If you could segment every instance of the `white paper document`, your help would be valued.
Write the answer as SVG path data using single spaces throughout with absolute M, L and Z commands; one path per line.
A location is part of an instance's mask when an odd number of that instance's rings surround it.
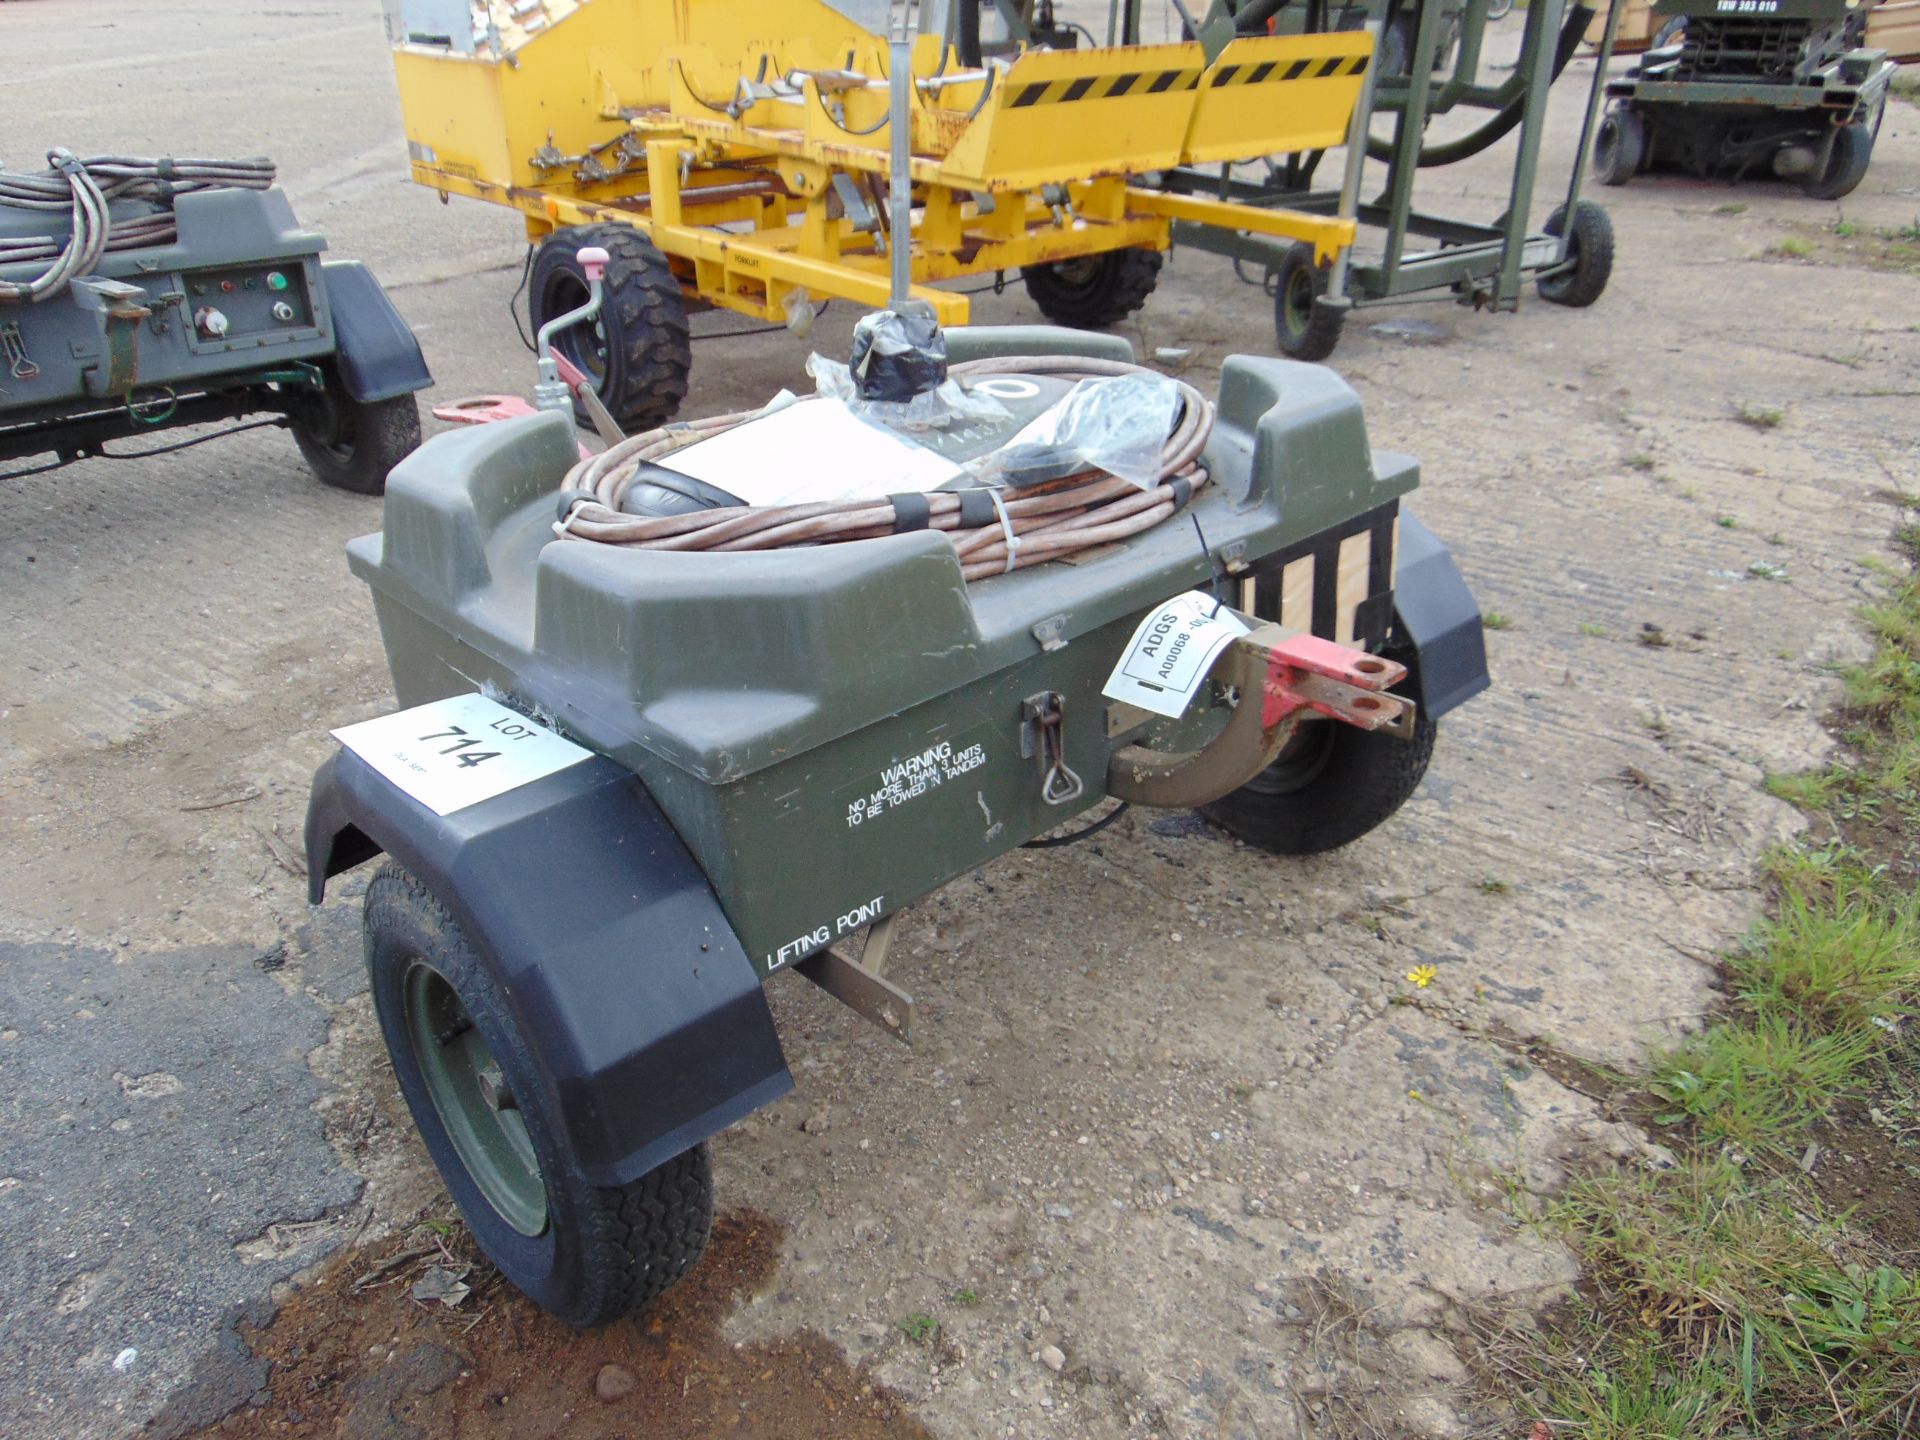
M 335 730 L 333 736 L 389 781 L 434 812 L 445 815 L 499 795 L 585 760 L 593 754 L 526 716 L 479 694 L 464 694 Z
M 1224 646 L 1248 632 L 1247 626 L 1211 596 L 1191 590 L 1168 601 L 1151 612 L 1137 628 L 1102 691 L 1105 696 L 1173 719 L 1183 714 Z
M 670 455 L 657 463 L 721 488 L 754 507 L 880 498 L 893 493 L 928 492 L 959 477 L 960 467 L 938 453 L 859 418 L 840 399 L 818 398 L 797 402 Z

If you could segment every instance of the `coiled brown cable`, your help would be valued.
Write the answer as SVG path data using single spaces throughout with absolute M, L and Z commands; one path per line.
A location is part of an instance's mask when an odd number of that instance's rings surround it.
M 1026 487 L 1001 489 L 989 520 L 966 524 L 960 491 L 926 493 L 925 527 L 948 534 L 968 582 L 1057 559 L 1140 534 L 1174 515 L 1210 478 L 1200 461 L 1215 419 L 1212 403 L 1186 382 L 1175 381 L 1183 405 L 1163 450 L 1159 482 L 1147 489 L 1097 469 Z M 734 552 L 845 542 L 898 533 L 903 518 L 888 497 L 780 506 L 732 506 L 662 517 L 633 516 L 620 508 L 638 469 L 755 417 L 760 412 L 741 412 L 667 426 L 636 435 L 573 467 L 565 483 L 579 495 L 555 531 L 569 539 L 660 550 Z M 1155 372 L 1123 362 L 1063 355 L 982 359 L 953 366 L 949 374 L 960 379 L 1012 374 L 1045 374 L 1072 380 Z

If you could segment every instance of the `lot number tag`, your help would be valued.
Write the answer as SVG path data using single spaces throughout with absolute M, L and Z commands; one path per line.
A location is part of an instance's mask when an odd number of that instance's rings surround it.
M 1211 596 L 1189 590 L 1151 611 L 1137 628 L 1102 691 L 1105 696 L 1173 719 L 1183 715 L 1221 650 L 1249 628 Z
M 592 753 L 514 710 L 478 694 L 464 694 L 335 730 L 333 736 L 388 780 L 438 815 L 445 815 L 499 795 L 589 758 Z

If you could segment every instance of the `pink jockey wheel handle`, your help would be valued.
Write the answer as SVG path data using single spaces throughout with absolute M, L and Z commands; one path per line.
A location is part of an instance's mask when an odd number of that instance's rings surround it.
M 579 249 L 576 253 L 576 259 L 584 271 L 589 283 L 601 281 L 610 259 L 608 251 L 604 247 L 590 246 Z

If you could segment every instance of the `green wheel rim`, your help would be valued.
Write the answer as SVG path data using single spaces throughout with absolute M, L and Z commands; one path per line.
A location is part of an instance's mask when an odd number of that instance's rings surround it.
M 1289 336 L 1303 336 L 1310 325 L 1316 294 L 1315 277 L 1306 269 L 1298 269 L 1290 275 L 1283 292 L 1283 311 Z
M 545 1231 L 548 1217 L 545 1187 L 529 1132 L 495 1057 L 451 984 L 432 966 L 416 958 L 405 975 L 404 988 L 407 1035 L 434 1107 L 461 1161 L 489 1204 L 516 1231 L 531 1238 Z

